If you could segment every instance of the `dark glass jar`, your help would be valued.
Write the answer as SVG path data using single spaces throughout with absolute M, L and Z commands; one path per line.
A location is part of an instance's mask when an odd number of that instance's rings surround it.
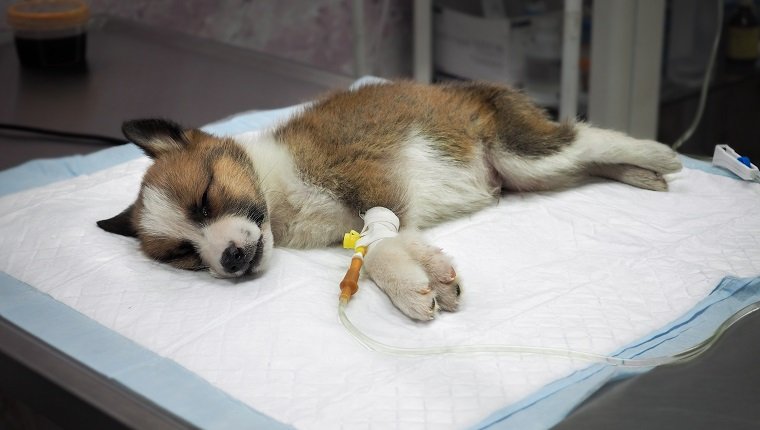
M 26 0 L 11 5 L 7 11 L 7 20 L 13 30 L 18 59 L 23 66 L 31 68 L 56 68 L 61 69 L 84 68 L 86 63 L 86 53 L 87 23 L 89 19 L 89 7 L 81 0 Z

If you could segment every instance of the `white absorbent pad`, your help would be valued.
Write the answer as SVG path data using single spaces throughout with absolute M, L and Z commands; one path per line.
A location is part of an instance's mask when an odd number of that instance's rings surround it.
M 496 410 L 521 399 L 549 383 L 589 364 L 557 357 L 488 354 L 400 357 L 368 351 L 353 339 L 339 323 L 337 313 L 338 285 L 348 266 L 352 252 L 340 249 L 306 250 L 276 249 L 270 269 L 258 279 L 237 281 L 215 279 L 205 273 L 179 271 L 141 256 L 135 240 L 105 233 L 94 222 L 115 215 L 133 201 L 148 160 L 143 158 L 95 173 L 0 198 L 0 269 L 162 356 L 170 358 L 242 402 L 275 419 L 305 429 L 461 428 L 474 425 Z M 426 237 L 452 256 L 462 280 L 463 294 L 460 312 L 442 313 L 434 322 L 418 323 L 405 318 L 367 278 L 347 309 L 350 319 L 367 334 L 383 342 L 405 347 L 470 344 L 503 344 L 563 348 L 608 354 L 668 323 L 701 301 L 725 275 L 752 276 L 760 275 L 760 186 L 687 169 L 670 177 L 670 192 L 653 192 L 600 180 L 567 191 L 505 195 L 496 206 L 425 232 Z

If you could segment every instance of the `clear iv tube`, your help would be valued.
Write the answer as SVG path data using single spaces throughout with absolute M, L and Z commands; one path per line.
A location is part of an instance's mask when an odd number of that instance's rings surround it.
M 464 354 L 485 353 L 508 354 L 532 354 L 561 357 L 601 363 L 621 367 L 640 368 L 685 362 L 697 357 L 710 348 L 730 327 L 743 318 L 760 309 L 760 302 L 756 302 L 743 308 L 722 323 L 711 336 L 694 346 L 671 356 L 664 356 L 644 358 L 623 358 L 566 349 L 511 345 L 500 345 L 496 344 L 439 346 L 415 348 L 399 347 L 385 344 L 375 340 L 360 331 L 350 320 L 346 314 L 348 299 L 341 299 L 338 308 L 340 321 L 349 333 L 368 349 L 379 352 L 396 355 L 407 356 L 420 356 L 446 354 Z
M 717 10 L 716 18 L 717 27 L 709 57 L 700 93 L 697 111 L 688 129 L 681 135 L 677 141 L 672 144 L 672 149 L 677 150 L 692 136 L 699 124 L 704 111 L 705 106 L 710 83 L 712 76 L 716 60 L 716 56 L 719 48 L 723 24 L 724 1 L 720 0 L 716 0 Z

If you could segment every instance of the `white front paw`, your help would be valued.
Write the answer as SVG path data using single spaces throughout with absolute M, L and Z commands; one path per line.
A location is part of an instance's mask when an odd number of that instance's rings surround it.
M 368 251 L 365 261 L 365 268 L 376 283 L 388 296 L 397 308 L 411 318 L 424 321 L 433 319 L 439 309 L 453 312 L 457 309 L 461 292 L 455 272 L 448 257 L 438 249 L 425 244 L 416 233 L 408 232 L 393 238 L 385 239 L 372 245 Z

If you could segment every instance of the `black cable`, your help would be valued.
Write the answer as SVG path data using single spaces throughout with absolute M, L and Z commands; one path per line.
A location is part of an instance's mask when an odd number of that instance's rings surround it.
M 129 143 L 127 140 L 113 137 L 100 135 L 68 132 L 37 127 L 12 124 L 0 123 L 0 130 L 7 130 L 51 136 L 82 140 L 92 141 L 106 143 L 112 145 L 119 145 Z

